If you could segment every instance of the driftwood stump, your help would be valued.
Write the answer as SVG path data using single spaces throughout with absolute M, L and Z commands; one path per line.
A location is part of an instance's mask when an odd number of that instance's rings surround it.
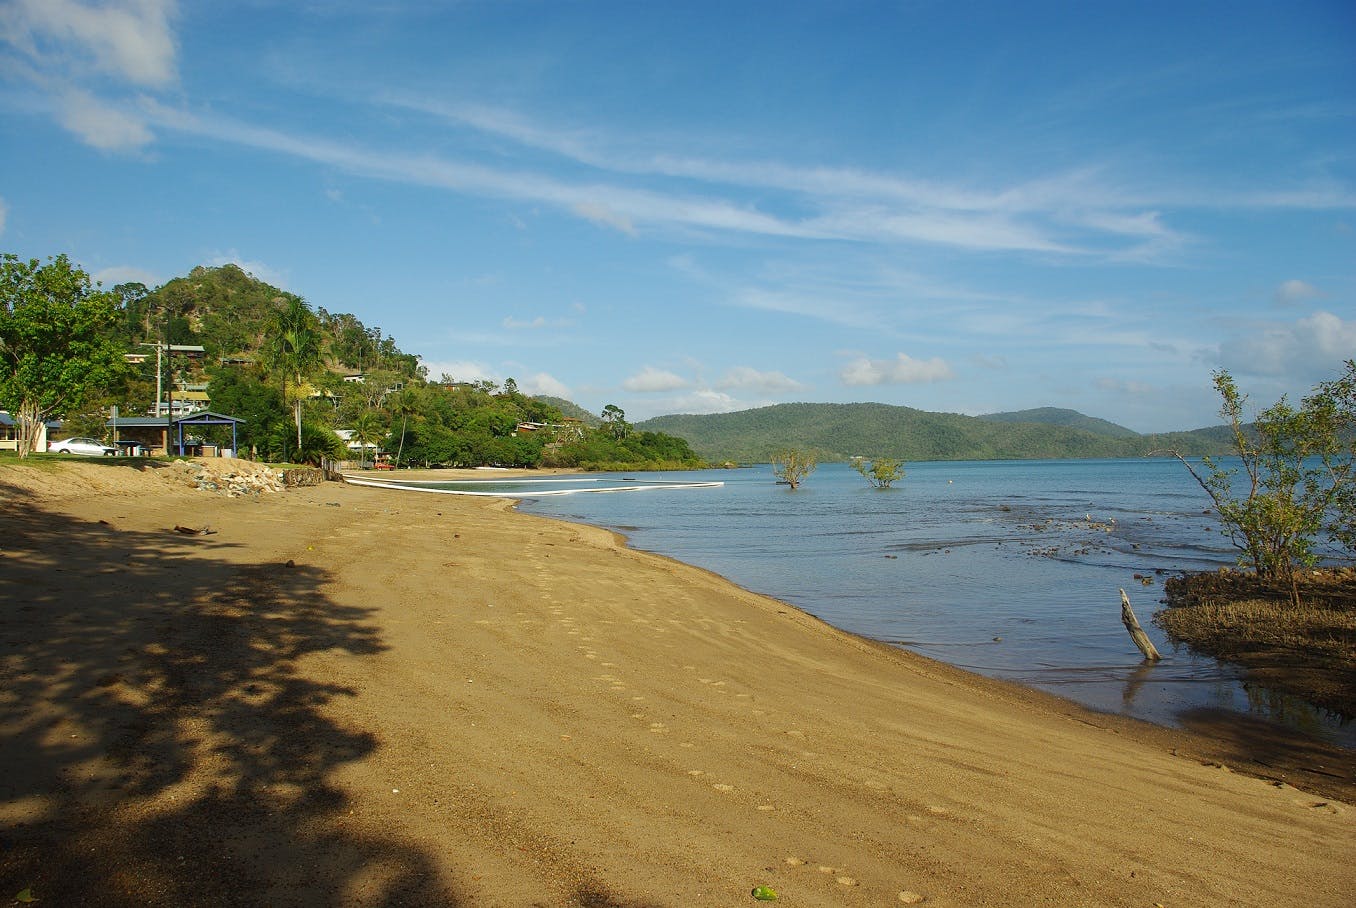
M 1147 661 L 1154 662 L 1159 661 L 1161 657 L 1156 648 L 1136 618 L 1125 590 L 1120 590 L 1122 605 L 1121 614 L 1122 620 L 1134 643 L 1142 653 Z

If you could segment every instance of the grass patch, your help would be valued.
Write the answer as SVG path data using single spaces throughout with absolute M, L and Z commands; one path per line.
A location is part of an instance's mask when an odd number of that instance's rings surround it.
M 76 456 L 37 454 L 30 455 L 21 459 L 14 450 L 0 450 L 0 469 L 16 466 L 23 466 L 47 472 L 57 472 L 60 462 L 83 459 Z
M 1348 719 L 1356 717 L 1356 569 L 1307 570 L 1299 584 L 1300 604 L 1293 604 L 1290 589 L 1265 585 L 1249 572 L 1225 571 L 1172 578 L 1166 584 L 1169 607 L 1157 613 L 1153 620 L 1172 638 L 1197 651 L 1243 667 L 1248 678 L 1266 686 L 1287 692 Z

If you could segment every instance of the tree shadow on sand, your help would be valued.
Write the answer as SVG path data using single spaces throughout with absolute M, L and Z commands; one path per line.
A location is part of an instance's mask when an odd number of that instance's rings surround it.
M 321 594 L 327 572 L 301 565 L 234 563 L 222 556 L 230 544 L 211 536 L 134 532 L 15 504 L 20 493 L 1 487 L 0 527 L 0 904 L 26 888 L 46 905 L 333 905 L 458 904 L 428 856 L 396 839 L 344 827 L 351 806 L 331 775 L 375 750 L 372 735 L 339 726 L 322 712 L 326 704 L 354 693 L 342 686 L 309 680 L 296 667 L 306 654 L 331 649 L 360 655 L 384 649 L 367 609 L 340 606 Z

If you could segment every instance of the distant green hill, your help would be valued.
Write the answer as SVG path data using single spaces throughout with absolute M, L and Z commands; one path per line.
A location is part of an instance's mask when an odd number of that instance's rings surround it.
M 1021 422 L 1047 424 L 1082 430 L 1096 434 L 1116 438 L 1135 438 L 1139 435 L 1131 429 L 1069 409 L 1047 407 L 1011 412 L 996 413 L 981 415 L 978 419 L 1008 423 Z
M 1148 436 L 1073 411 L 1050 409 L 1027 411 L 1031 418 L 1024 420 L 1013 418 L 1027 414 L 996 414 L 990 417 L 971 417 L 875 403 L 833 404 L 795 402 L 726 414 L 661 416 L 637 424 L 638 429 L 663 432 L 686 439 L 699 455 L 711 461 L 765 462 L 777 451 L 791 447 L 812 450 L 822 460 L 845 460 L 855 456 L 892 456 L 908 461 L 1116 457 L 1144 455 L 1156 450 L 1176 449 L 1185 454 L 1228 453 L 1228 430 L 1212 429 Z
M 586 425 L 595 428 L 603 424 L 600 416 L 591 412 L 574 402 L 565 398 L 546 395 L 534 395 L 532 399 L 537 400 L 554 407 L 560 411 L 564 416 L 578 419 Z

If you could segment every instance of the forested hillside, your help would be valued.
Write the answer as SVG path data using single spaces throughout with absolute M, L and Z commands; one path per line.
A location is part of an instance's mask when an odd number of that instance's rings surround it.
M 460 381 L 457 376 L 427 376 L 416 355 L 403 351 L 377 327 L 368 327 L 352 314 L 330 312 L 257 279 L 232 264 L 216 268 L 200 267 L 153 290 L 139 284 L 122 284 L 110 291 L 118 302 L 120 343 L 134 356 L 118 386 L 65 417 L 70 429 L 100 436 L 111 405 L 127 416 L 156 413 L 158 353 L 164 406 L 192 403 L 245 420 L 239 427 L 239 450 L 264 458 L 314 461 L 323 457 L 369 459 L 379 455 L 400 465 L 483 465 L 637 469 L 700 467 L 701 462 L 682 439 L 632 429 L 621 410 L 611 406 L 605 418 L 588 414 L 569 401 L 533 398 L 520 393 L 514 382 Z M 363 446 L 361 454 L 347 445 Z
M 1087 431 L 1095 434 L 1118 438 L 1134 438 L 1139 435 L 1131 429 L 1069 409 L 1046 407 L 1020 411 L 985 414 L 977 418 L 997 422 L 1016 422 L 1035 423 L 1060 426 Z
M 797 448 L 812 451 L 822 460 L 844 460 L 854 457 L 895 457 L 910 461 L 941 460 L 1071 458 L 1134 456 L 1174 447 L 1186 453 L 1228 453 L 1228 434 L 1224 428 L 1147 436 L 1072 411 L 1052 410 L 1026 411 L 1032 416 L 1026 420 L 1014 419 L 1024 414 L 998 414 L 994 417 L 971 417 L 875 403 L 843 404 L 798 402 L 724 414 L 663 416 L 642 422 L 639 427 L 684 437 L 701 457 L 715 461 L 763 462 L 782 449 Z

